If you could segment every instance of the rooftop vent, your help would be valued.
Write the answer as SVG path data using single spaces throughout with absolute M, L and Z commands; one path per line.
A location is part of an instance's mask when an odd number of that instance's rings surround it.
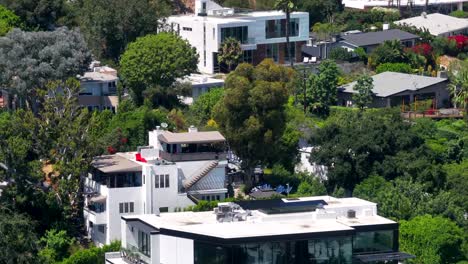
M 352 210 L 348 210 L 347 213 L 347 218 L 356 218 L 356 211 Z
M 230 204 L 222 204 L 217 207 L 213 210 L 216 215 L 216 220 L 219 222 L 233 222 L 244 221 L 248 218 L 246 217 L 251 215 L 251 214 L 249 210 L 244 211 L 240 211 L 241 207 L 239 205 L 232 203 L 228 203 Z

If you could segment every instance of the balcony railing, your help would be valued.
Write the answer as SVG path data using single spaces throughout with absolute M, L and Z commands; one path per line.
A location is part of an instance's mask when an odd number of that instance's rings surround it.
M 226 159 L 226 153 L 224 152 L 217 153 L 213 152 L 208 152 L 186 153 L 169 153 L 161 151 L 160 153 L 160 157 L 165 160 L 173 162 L 183 161 L 187 161 L 208 160 L 215 160 L 219 159 L 223 160 Z

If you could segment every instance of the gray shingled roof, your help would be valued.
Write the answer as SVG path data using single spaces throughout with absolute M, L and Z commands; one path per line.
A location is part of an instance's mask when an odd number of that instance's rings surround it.
M 372 76 L 373 80 L 374 87 L 373 91 L 376 97 L 388 97 L 400 93 L 404 91 L 415 91 L 426 88 L 433 85 L 446 81 L 448 79 L 436 77 L 430 77 L 418 75 L 400 73 L 392 72 L 385 72 Z M 338 88 L 340 92 L 351 93 L 357 93 L 353 88 L 356 83 L 355 81 Z
M 348 43 L 357 47 L 360 47 L 380 44 L 386 41 L 395 40 L 399 40 L 401 41 L 415 39 L 419 38 L 419 36 L 397 29 L 390 29 L 392 30 L 387 30 L 375 32 L 362 33 L 356 34 L 351 34 L 342 36 L 343 40 Z

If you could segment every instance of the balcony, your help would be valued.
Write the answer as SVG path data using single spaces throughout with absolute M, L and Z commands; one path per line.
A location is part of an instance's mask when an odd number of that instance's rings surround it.
M 241 45 L 242 50 L 256 50 L 257 48 L 256 38 L 247 38 L 247 41 L 243 42 Z
M 165 160 L 173 162 L 188 161 L 209 160 L 222 160 L 226 159 L 226 152 L 206 152 L 184 153 L 170 153 L 162 151 L 160 151 L 160 157 Z
M 105 211 L 103 212 L 96 212 L 92 210 L 88 207 L 84 207 L 83 215 L 85 219 L 87 219 L 92 222 L 96 225 L 107 224 L 107 215 Z

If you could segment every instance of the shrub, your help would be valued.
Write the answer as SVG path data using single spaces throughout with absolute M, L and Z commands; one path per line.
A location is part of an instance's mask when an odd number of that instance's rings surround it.
M 338 47 L 339 48 L 334 48 L 330 50 L 330 54 L 329 55 L 330 59 L 336 60 L 347 61 L 351 59 L 353 57 L 351 52 L 350 52 L 344 48 Z
M 468 12 L 466 12 L 462 10 L 457 10 L 452 12 L 448 15 L 455 17 L 460 18 L 468 18 Z
M 387 71 L 392 72 L 407 73 L 411 73 L 412 71 L 412 70 L 411 66 L 405 63 L 385 63 L 380 65 L 376 68 L 376 72 L 378 73 L 387 72 Z

